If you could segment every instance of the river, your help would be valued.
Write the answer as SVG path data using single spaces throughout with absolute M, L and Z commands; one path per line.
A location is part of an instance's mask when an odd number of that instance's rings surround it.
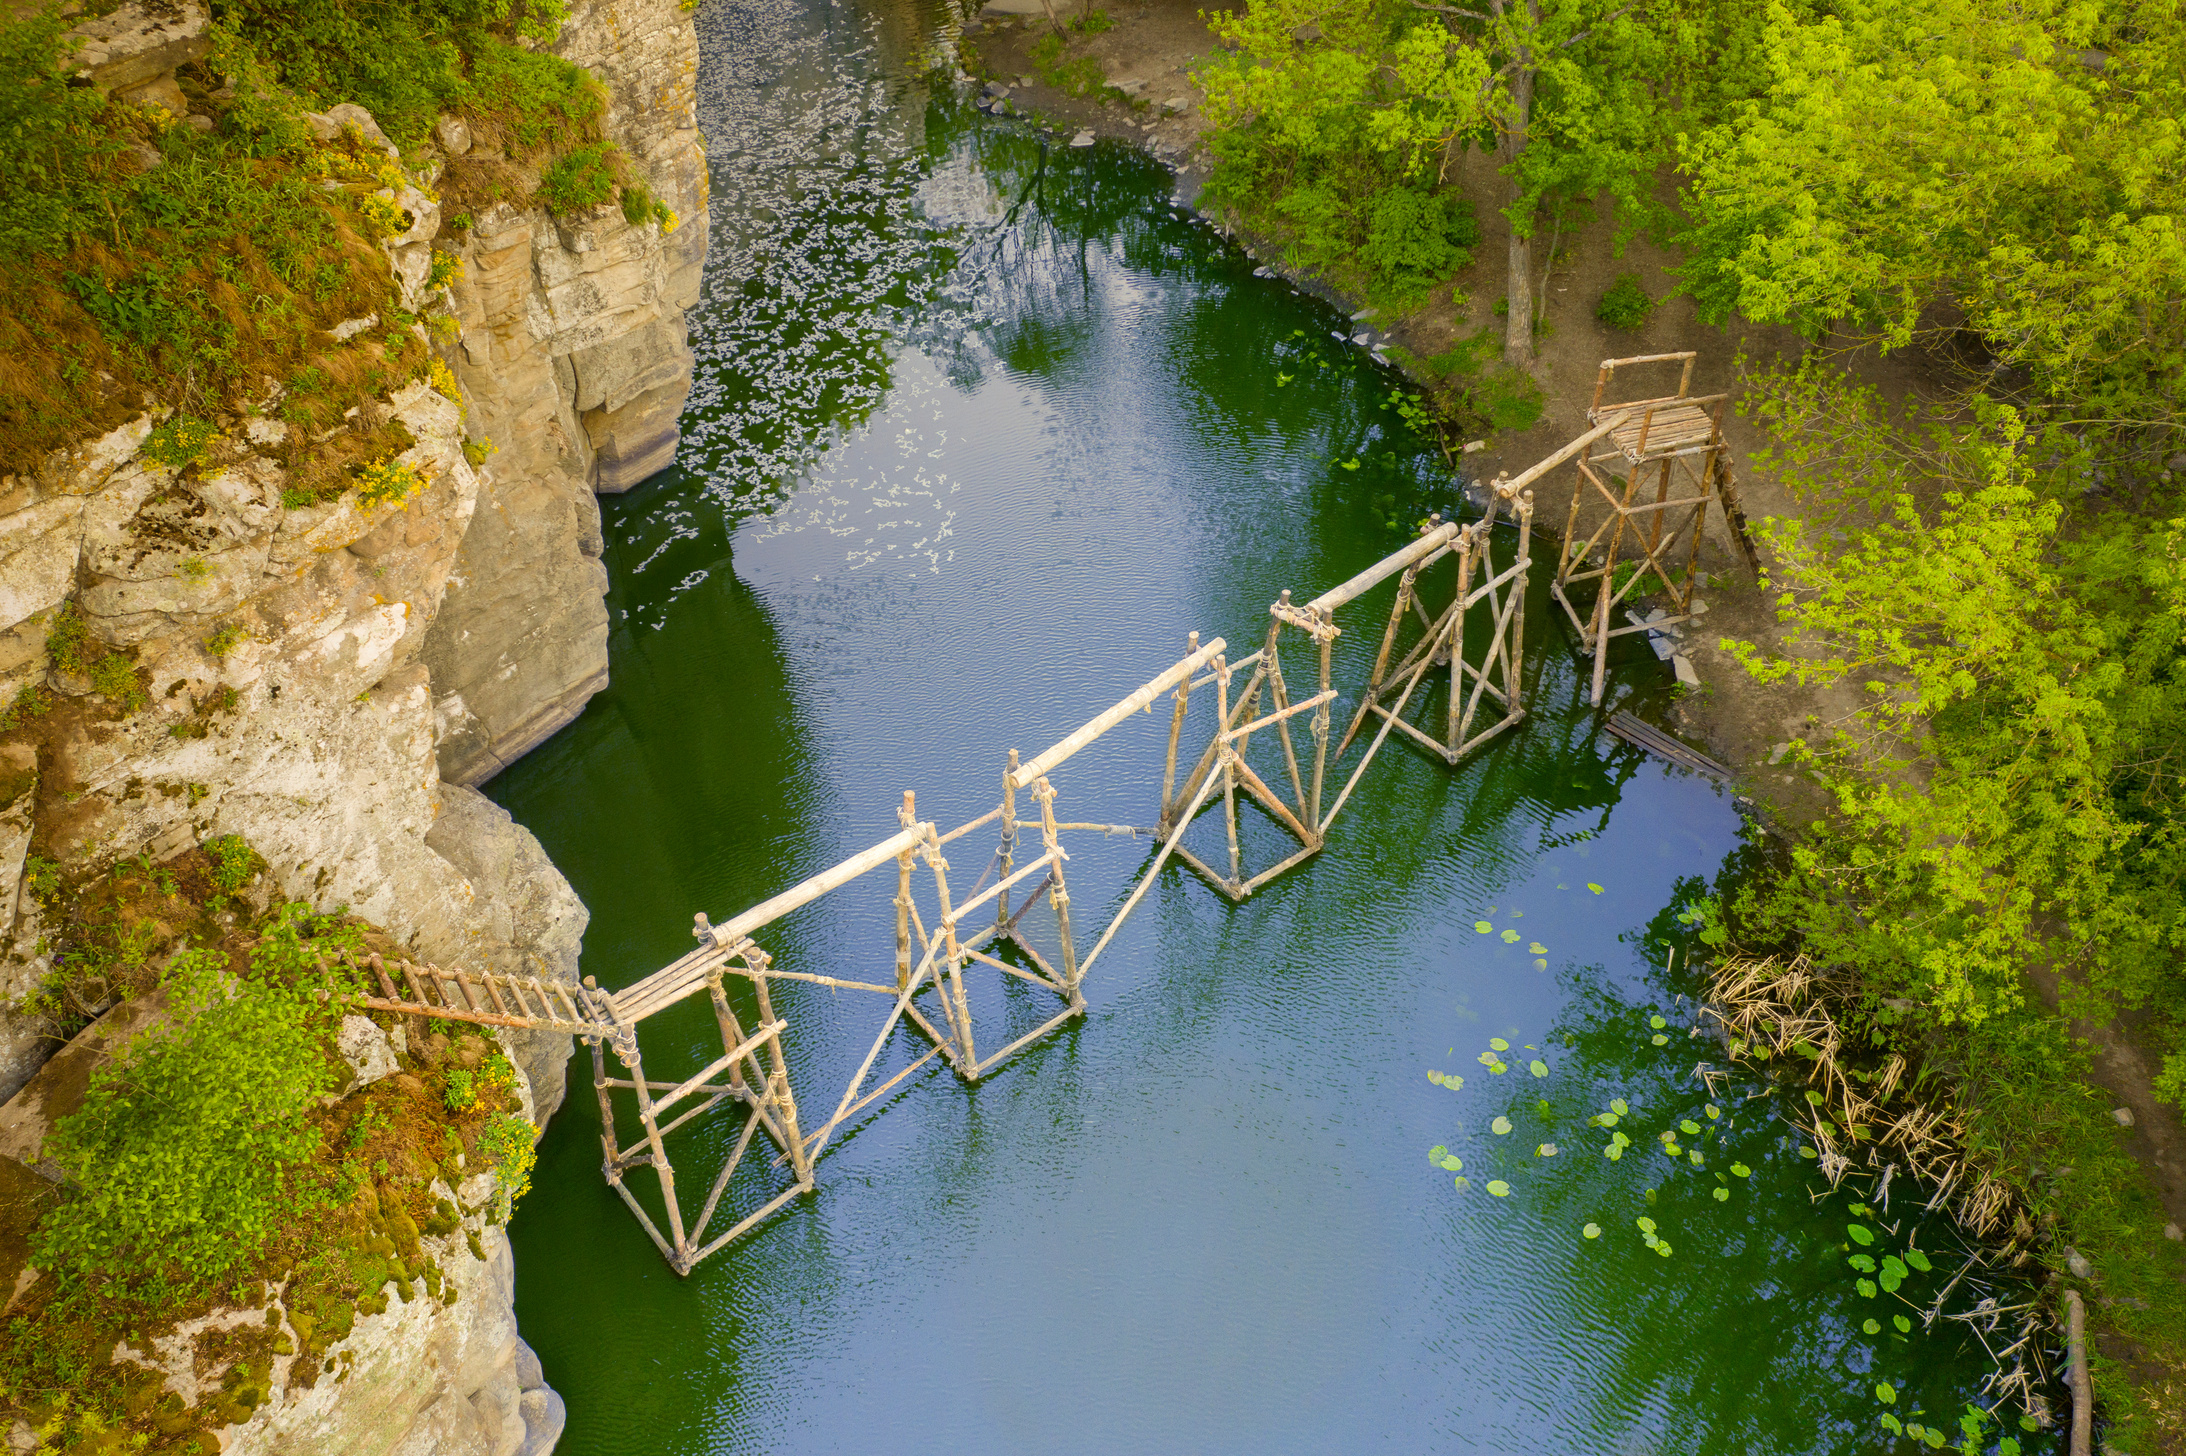
M 1967 1326 L 1916 1318 L 1959 1265 L 1958 1240 L 1907 1197 L 1876 1211 L 1823 1187 L 1765 1086 L 1738 1080 L 1711 1097 L 1692 1069 L 1720 1051 L 1691 1037 L 1680 908 L 1740 858 L 1747 831 L 1726 792 L 1599 735 L 1569 643 L 1534 592 L 1532 717 L 1456 771 L 1392 745 L 1319 857 L 1236 908 L 1173 866 L 1088 982 L 1089 1013 L 970 1089 L 935 1067 L 902 1086 L 821 1159 L 817 1192 L 679 1280 L 601 1179 L 597 1114 L 582 1058 L 515 1226 L 520 1324 L 570 1408 L 567 1455 L 720 1452 L 1842 1452 L 1890 1449 L 1883 1415 L 1950 1430 L 1989 1364 Z M 1345 320 L 1272 279 L 1173 203 L 1168 172 L 1120 147 L 1050 148 L 1026 125 L 982 117 L 925 74 L 947 44 L 948 15 L 899 0 L 703 0 L 701 108 L 714 175 L 714 240 L 681 468 L 606 506 L 613 682 L 576 722 L 488 787 L 540 838 L 591 909 L 585 971 L 620 986 L 687 951 L 693 911 L 721 919 L 890 834 L 902 790 L 945 827 L 993 806 L 1005 750 L 1038 751 L 1181 655 L 1188 628 L 1255 645 L 1278 590 L 1310 596 L 1392 550 L 1419 516 L 1460 504 L 1435 455 L 1388 404 L 1397 379 L 1336 337 Z M 891 875 L 796 916 L 767 946 L 782 965 L 886 979 Z M 812 1124 L 864 1052 L 870 1004 L 808 985 L 780 1001 Z M 1070 817 L 1149 823 L 1161 752 L 1157 726 L 1075 762 L 1058 781 Z M 1936 1256 L 1894 1293 L 1860 1292 L 1851 1225 Z M 1119 840 L 1073 858 L 1073 901 L 1112 906 L 1149 852 Z M 651 1075 L 681 1077 L 702 1063 L 712 1019 L 696 1014 L 647 1031 Z M 1621 693 L 1664 691 L 1652 660 L 1620 668 Z M 1630 1154 L 1604 1157 L 1618 1100 Z

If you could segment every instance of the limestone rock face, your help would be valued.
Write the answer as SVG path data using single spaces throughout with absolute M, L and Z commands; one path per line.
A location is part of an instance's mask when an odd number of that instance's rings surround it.
M 571 975 L 583 908 L 542 854 L 492 859 L 497 891 L 522 896 L 521 910 L 483 893 L 425 841 L 442 811 L 432 696 L 419 654 L 481 494 L 462 447 L 460 406 L 419 382 L 398 391 L 387 408 L 418 442 L 398 458 L 426 482 L 409 501 L 364 505 L 354 489 L 329 503 L 285 508 L 281 465 L 239 445 L 184 473 L 140 457 L 149 417 L 51 458 L 35 477 L 0 480 L 0 537 L 63 565 L 9 576 L 0 641 L 19 644 L 0 672 L 0 702 L 42 681 L 61 701 L 32 743 L 0 744 L 0 1010 L 0 1096 L 13 1094 L 51 1051 L 46 1025 L 20 1007 L 49 971 L 37 901 L 19 886 L 29 846 L 73 873 L 143 850 L 161 858 L 211 836 L 239 832 L 266 858 L 281 894 L 326 907 L 345 903 L 436 962 Z M 115 714 L 83 683 L 48 673 L 42 646 L 58 605 L 72 591 L 97 638 L 132 649 L 150 703 L 127 717 Z M 533 1081 L 558 1088 L 567 1043 L 525 1049 Z M 239 640 L 216 656 L 209 639 L 221 628 L 240 628 Z
M 459 870 L 475 896 L 485 943 L 512 948 L 517 972 L 570 981 L 579 979 L 579 956 L 589 912 L 551 862 L 536 837 L 505 810 L 472 788 L 444 785 L 441 815 L 425 838 L 427 846 Z M 572 1049 L 571 1037 L 553 1032 L 504 1030 L 499 1035 L 528 1077 L 540 1125 L 558 1109 L 566 1091 L 566 1065 Z
M 425 645 L 441 727 L 440 772 L 450 783 L 481 783 L 572 719 L 607 682 L 605 575 L 596 493 L 624 491 L 673 463 L 692 365 L 683 315 L 697 300 L 706 247 L 708 180 L 694 109 L 696 33 L 677 0 L 581 0 L 572 9 L 555 49 L 600 76 L 610 93 L 605 133 L 622 147 L 654 197 L 677 216 L 672 230 L 656 217 L 632 224 L 614 202 L 576 217 L 499 205 L 477 217 L 460 243 L 444 233 L 440 245 L 460 253 L 465 269 L 449 293 L 464 333 L 454 366 L 472 408 L 471 433 L 497 445 L 439 622 Z

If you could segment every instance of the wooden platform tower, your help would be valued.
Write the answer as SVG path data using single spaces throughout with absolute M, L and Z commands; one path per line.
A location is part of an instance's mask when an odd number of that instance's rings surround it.
M 1691 619 L 1698 549 L 1709 506 L 1720 500 L 1730 534 L 1751 559 L 1729 471 L 1722 424 L 1729 395 L 1690 396 L 1696 353 L 1690 351 L 1603 361 L 1589 412 L 1590 432 L 1574 444 L 1582 447 L 1573 458 L 1581 479 L 1572 495 L 1563 548 L 1551 589 L 1592 660 L 1590 701 L 1598 707 L 1603 699 L 1609 643 L 1617 637 L 1671 625 Z M 1683 365 L 1675 394 L 1628 401 L 1605 400 L 1618 369 L 1675 363 Z M 1616 609 L 1633 596 L 1648 594 L 1651 586 L 1670 603 L 1667 613 L 1646 623 L 1615 624 Z M 1585 537 L 1578 535 L 1582 506 L 1592 500 L 1607 505 L 1608 512 Z M 1591 603 L 1583 613 L 1573 601 L 1574 589 L 1596 582 Z

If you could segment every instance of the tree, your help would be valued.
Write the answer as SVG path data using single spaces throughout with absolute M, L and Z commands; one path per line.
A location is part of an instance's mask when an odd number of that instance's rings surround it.
M 1609 194 L 1629 218 L 1651 215 L 1651 177 L 1667 155 L 1665 137 L 1670 107 L 1665 39 L 1638 5 L 1617 0 L 1484 0 L 1486 9 L 1416 0 L 1415 8 L 1439 17 L 1441 24 L 1411 27 L 1398 42 L 1391 62 L 1404 98 L 1376 116 L 1377 134 L 1384 144 L 1408 148 L 1415 163 L 1436 153 L 1445 172 L 1459 142 L 1492 134 L 1506 184 L 1504 213 L 1509 223 L 1504 361 L 1521 368 L 1533 360 L 1533 237 L 1544 200 Z
M 1693 256 L 1684 275 L 1705 316 L 1795 322 L 1814 332 L 1852 326 L 1886 348 L 1903 346 L 1925 327 L 1971 324 L 2007 364 L 2025 366 L 2042 396 L 2069 401 L 2079 418 L 2130 427 L 2176 420 L 2186 368 L 2186 133 L 2186 23 L 2176 5 L 2135 0 L 1845 0 L 1818 16 L 1771 4 L 1762 45 L 1767 91 L 1683 144 Z
M 1698 29 L 1657 16 L 1643 0 L 1482 0 L 1480 9 L 1432 0 L 1386 0 L 1332 7 L 1323 0 L 1261 0 L 1241 14 L 1218 13 L 1211 27 L 1240 54 L 1203 75 L 1210 116 L 1227 132 L 1225 160 L 1287 185 L 1301 160 L 1365 153 L 1381 158 L 1403 178 L 1442 181 L 1463 145 L 1492 146 L 1501 161 L 1508 221 L 1506 361 L 1521 368 L 1533 360 L 1533 239 L 1541 210 L 1548 201 L 1608 194 L 1630 219 L 1653 219 L 1652 178 L 1668 153 L 1685 55 Z

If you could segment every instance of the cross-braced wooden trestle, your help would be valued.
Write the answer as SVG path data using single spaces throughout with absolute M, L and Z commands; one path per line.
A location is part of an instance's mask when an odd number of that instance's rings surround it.
M 1029 762 L 1008 753 L 995 809 L 946 832 L 917 817 L 915 796 L 904 794 L 894 835 L 719 925 L 695 916 L 697 949 L 618 992 L 596 986 L 402 966 L 403 985 L 374 961 L 382 995 L 364 1003 L 373 1009 L 499 1026 L 567 1030 L 589 1044 L 601 1114 L 604 1174 L 673 1267 L 682 1274 L 815 1187 L 815 1160 L 863 1113 L 936 1061 L 973 1083 L 1086 1010 L 1085 981 L 1172 858 L 1239 902 L 1316 853 L 1393 732 L 1452 766 L 1524 717 L 1524 599 L 1529 570 L 1534 480 L 1608 438 L 1612 455 L 1580 459 L 1581 474 L 1615 505 L 1606 565 L 1594 573 L 1559 567 L 1556 598 L 1571 612 L 1565 586 L 1601 578 L 1592 630 L 1598 695 L 1609 611 L 1624 594 L 1612 574 L 1628 522 L 1651 515 L 1643 552 L 1650 569 L 1666 570 L 1674 546 L 1688 543 L 1681 611 L 1690 599 L 1690 540 L 1719 480 L 1720 422 L 1681 389 L 1675 398 L 1597 410 L 1596 429 L 1495 490 L 1486 518 L 1466 526 L 1430 520 L 1418 538 L 1334 589 L 1300 605 L 1286 590 L 1272 606 L 1259 648 L 1233 663 L 1222 639 L 1191 634 L 1183 658 Z M 891 864 L 894 868 L 892 975 L 840 977 L 776 964 L 756 939 L 799 910 Z M 1141 717 L 1165 694 L 1172 703 L 1154 827 L 1059 820 L 1053 776 L 1086 747 Z M 807 1129 L 794 1086 L 794 1021 L 776 1009 L 779 983 L 804 983 L 867 998 L 879 1013 L 868 1049 L 823 1122 Z M 1157 841 L 1128 894 L 1097 926 L 1074 925 L 1065 841 L 1121 836 Z M 643 1023 L 703 996 L 712 1009 L 720 1054 L 681 1082 L 647 1076 L 638 1039 Z M 1340 612 L 1394 578 L 1397 592 L 1343 734 L 1332 734 Z M 1263 813 L 1296 847 L 1250 872 L 1240 809 Z M 1688 470 L 1698 494 L 1635 504 L 1641 466 Z M 949 858 L 950 846 L 984 829 L 995 845 L 966 891 Z M 1219 799 L 1227 853 L 1188 849 L 1183 840 Z M 692 1210 L 676 1186 L 676 1162 L 708 1166 L 707 1191 Z M 1516 526 L 1516 555 L 1498 567 L 1490 551 L 1498 524 Z M 1596 466 L 1619 458 L 1631 467 L 1622 496 L 1610 492 Z M 1423 684 L 1446 670 L 1448 699 L 1434 720 Z M 1287 669 L 1303 651 L 1314 690 L 1295 697 Z M 1456 583 L 1438 611 L 1426 599 L 1451 572 L 1427 573 L 1452 561 Z M 658 1198 L 633 1192 L 627 1176 L 651 1167 Z M 718 1111 L 732 1130 L 700 1136 Z M 1681 524 L 1664 524 L 1673 505 L 1689 509 Z M 638 1131 L 623 1140 L 629 1107 Z
M 1709 505 L 1720 500 L 1733 536 L 1751 560 L 1729 471 L 1722 425 L 1728 395 L 1690 396 L 1696 353 L 1686 352 L 1603 361 L 1588 419 L 1595 427 L 1573 445 L 1581 484 L 1574 492 L 1561 555 L 1551 589 L 1592 659 L 1590 701 L 1602 703 L 1610 640 L 1663 627 L 1690 619 L 1699 544 Z M 1605 405 L 1603 397 L 1618 368 L 1672 362 L 1684 365 L 1675 395 Z M 1615 611 L 1628 597 L 1657 588 L 1667 596 L 1671 610 L 1644 623 L 1615 626 Z M 1587 537 L 1577 535 L 1582 506 L 1592 499 L 1609 508 Z M 1591 604 L 1583 615 L 1571 599 L 1574 588 L 1596 583 Z

